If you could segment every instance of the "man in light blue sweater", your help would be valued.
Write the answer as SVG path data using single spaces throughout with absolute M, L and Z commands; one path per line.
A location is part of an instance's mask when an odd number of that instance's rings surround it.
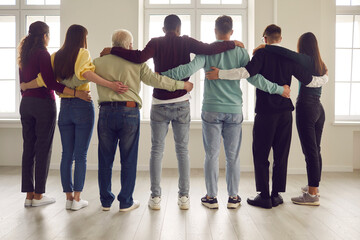
M 229 197 L 227 207 L 231 209 L 237 208 L 240 204 L 241 199 L 238 195 L 238 190 L 240 174 L 240 169 L 239 154 L 241 142 L 243 114 L 242 113 L 242 92 L 240 88 L 240 80 L 211 80 L 205 79 L 204 84 L 204 95 L 202 109 L 202 122 L 203 142 L 205 150 L 205 164 L 204 169 L 207 194 L 201 200 L 203 205 L 211 209 L 218 208 L 217 195 L 218 190 L 217 185 L 219 169 L 218 156 L 219 158 L 221 135 L 223 139 L 226 158 L 226 174 L 227 188 Z M 230 69 L 245 66 L 249 61 L 249 56 L 245 49 L 237 47 L 222 53 L 208 56 L 204 55 L 197 55 L 192 62 L 161 73 L 175 79 L 181 79 L 190 76 L 203 67 L 207 72 L 212 65 L 222 69 Z M 283 87 L 269 81 L 260 75 L 257 75 L 247 80 L 256 87 L 272 94 L 276 94 L 288 96 L 291 90 L 286 86 Z M 215 30 L 215 34 L 218 41 L 224 41 L 229 40 L 233 32 L 232 27 L 232 19 L 228 16 L 222 16 L 216 19 Z

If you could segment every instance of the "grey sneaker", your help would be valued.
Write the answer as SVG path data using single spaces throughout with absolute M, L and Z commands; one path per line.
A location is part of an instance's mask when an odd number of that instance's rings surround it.
M 312 197 L 309 193 L 302 193 L 304 194 L 298 197 L 291 198 L 292 202 L 295 204 L 305 205 L 318 206 L 320 205 L 319 199 L 320 198 L 316 196 Z
M 309 189 L 308 185 L 307 185 L 303 187 L 301 187 L 301 191 L 304 193 L 307 193 Z M 317 195 L 316 193 L 317 197 L 320 197 L 319 188 L 317 190 Z

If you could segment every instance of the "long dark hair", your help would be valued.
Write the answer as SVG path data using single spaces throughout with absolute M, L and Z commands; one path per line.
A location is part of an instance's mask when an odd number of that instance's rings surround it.
M 326 66 L 322 60 L 321 58 L 317 40 L 314 34 L 310 32 L 308 32 L 301 35 L 298 41 L 298 52 L 304 54 L 305 54 L 313 58 L 315 66 L 314 65 L 315 71 L 316 75 L 323 75 L 325 74 L 327 70 Z
M 49 34 L 49 27 L 46 23 L 39 21 L 32 23 L 29 28 L 28 35 L 23 38 L 20 42 L 19 46 L 18 47 L 18 64 L 20 68 L 21 69 L 26 66 L 30 58 L 30 57 L 36 50 L 41 49 L 46 49 L 45 43 L 44 40 L 44 34 Z
M 62 79 L 66 79 L 73 76 L 74 72 L 74 67 L 77 57 L 80 48 L 87 48 L 87 39 L 86 39 L 88 32 L 86 28 L 80 25 L 73 24 L 69 27 L 67 31 L 65 41 L 63 45 L 57 53 L 56 53 L 54 61 L 54 72 L 56 77 Z

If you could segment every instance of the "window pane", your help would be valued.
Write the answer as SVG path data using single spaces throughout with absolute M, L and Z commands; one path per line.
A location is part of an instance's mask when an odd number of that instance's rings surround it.
M 46 5 L 60 5 L 60 0 L 46 0 Z
M 336 0 L 336 5 L 350 5 L 350 0 Z
M 220 4 L 220 0 L 201 0 L 201 4 Z
M 215 20 L 220 16 L 218 15 L 201 15 L 201 41 L 208 43 L 214 42 L 216 39 L 214 30 L 215 28 Z M 242 16 L 240 15 L 230 15 L 231 18 L 232 16 L 233 22 L 233 26 L 234 32 L 231 38 L 231 39 L 235 39 L 241 41 L 242 39 Z
M 353 83 L 351 87 L 351 102 L 350 115 L 360 115 L 360 83 Z
M 1 0 L 0 5 L 15 5 L 16 4 L 16 0 Z
M 191 2 L 191 0 L 171 0 L 171 4 L 190 4 Z
M 44 5 L 45 3 L 45 1 L 43 0 L 27 0 L 27 4 L 30 5 Z
M 149 3 L 152 4 L 169 4 L 169 0 L 149 0 Z
M 352 0 L 351 3 L 352 6 L 360 5 L 360 0 Z
M 350 84 L 348 83 L 336 83 L 335 86 L 335 115 L 349 115 L 349 111 L 350 91 Z
M 27 34 L 29 30 L 29 26 L 33 23 L 37 21 L 43 21 L 43 23 L 45 19 L 44 16 L 26 16 L 26 32 Z
M 222 0 L 222 4 L 242 4 L 242 0 Z
M 153 38 L 154 37 L 164 36 L 164 33 L 162 29 L 164 20 L 167 15 L 151 15 L 150 17 L 149 30 L 149 39 Z M 178 15 L 181 20 L 181 35 L 186 35 L 191 36 L 191 34 L 190 15 Z
M 15 79 L 15 59 L 16 53 L 15 49 L 0 49 L 0 64 L 1 68 L 0 75 L 0 79 Z
M 339 48 L 351 48 L 352 46 L 352 42 L 353 22 L 353 16 L 351 15 L 337 15 L 336 18 L 336 47 Z
M 351 77 L 350 79 L 351 73 L 351 50 L 349 49 L 337 49 L 336 52 L 336 80 L 337 82 L 342 81 L 351 81 Z
M 354 49 L 353 52 L 353 60 L 352 77 L 352 81 L 360 81 L 360 67 L 359 69 L 360 63 L 360 50 L 358 49 Z
M 353 47 L 356 48 L 360 48 L 360 16 L 358 15 L 355 16 L 354 25 L 354 38 Z
M 0 32 L 3 33 L 1 37 L 0 38 L 0 47 L 15 47 L 16 43 L 16 23 L 15 16 L 0 16 Z
M 46 16 L 45 18 L 45 22 L 49 25 L 50 31 L 50 38 L 49 47 L 60 47 L 60 16 Z
M 7 103 L 5 104 L 0 104 L 0 113 L 9 112 L 15 112 L 15 80 L 11 80 L 9 81 L 0 81 L 0 102 L 3 103 Z

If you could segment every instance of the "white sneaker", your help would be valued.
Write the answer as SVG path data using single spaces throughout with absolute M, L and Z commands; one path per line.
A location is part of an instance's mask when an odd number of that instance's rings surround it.
M 151 197 L 151 195 L 148 202 L 148 206 L 153 210 L 160 210 L 161 197 Z
M 88 201 L 81 199 L 78 201 L 75 200 L 75 198 L 72 202 L 71 210 L 75 211 L 79 210 L 88 206 Z
M 140 206 L 140 202 L 138 200 L 134 200 L 132 206 L 131 206 L 127 208 L 120 208 L 119 211 L 121 212 L 125 212 L 130 211 L 139 207 Z
M 44 195 L 43 196 L 40 200 L 34 199 L 32 199 L 32 203 L 31 206 L 36 207 L 45 205 L 54 203 L 56 202 L 55 198 L 48 197 Z
M 30 199 L 25 199 L 24 206 L 25 207 L 31 207 L 32 205 L 32 200 Z
M 181 196 L 183 197 L 179 197 L 178 200 L 178 205 L 181 210 L 188 210 L 190 205 L 190 201 L 188 196 Z
M 303 187 L 301 187 L 302 194 L 303 193 L 307 193 L 309 189 L 309 186 L 307 185 Z M 316 196 L 319 197 L 320 197 L 319 188 L 317 188 L 317 191 Z
M 65 205 L 66 210 L 70 210 L 72 206 L 73 202 L 72 200 L 66 200 L 66 207 Z

